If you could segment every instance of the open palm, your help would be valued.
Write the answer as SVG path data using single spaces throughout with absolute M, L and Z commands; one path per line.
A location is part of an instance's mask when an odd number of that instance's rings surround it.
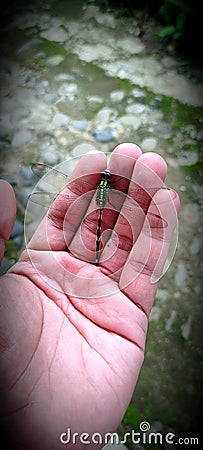
M 77 179 L 82 176 L 89 177 L 102 171 L 106 166 L 105 154 L 98 152 L 88 154 L 83 157 L 74 171 L 73 184 L 64 189 L 63 194 L 73 188 L 76 199 L 74 205 L 64 202 L 65 196 L 58 197 L 18 261 L 1 280 L 1 299 L 2 312 L 0 322 L 2 341 L 0 357 L 1 371 L 1 413 L 6 434 L 5 442 L 9 442 L 8 432 L 12 429 L 13 448 L 55 450 L 62 448 L 62 440 L 70 439 L 69 448 L 85 449 L 89 440 L 88 448 L 101 448 L 104 444 L 104 439 L 99 446 L 91 436 L 98 432 L 102 439 L 106 433 L 115 431 L 121 420 L 130 401 L 143 360 L 148 317 L 157 288 L 157 283 L 162 271 L 176 220 L 176 213 L 179 207 L 179 198 L 173 190 L 161 189 L 167 170 L 165 162 L 159 155 L 152 153 L 142 155 L 139 148 L 132 144 L 123 144 L 114 149 L 108 166 L 112 173 L 119 175 L 120 189 L 125 179 L 131 179 L 143 188 L 133 200 L 136 204 L 136 214 L 129 208 L 129 218 L 119 213 L 116 217 L 111 210 L 104 214 L 103 246 L 99 266 L 92 264 L 91 256 L 95 251 L 95 235 L 97 227 L 97 210 L 88 205 L 86 215 L 77 205 L 77 198 L 81 193 Z M 153 199 L 143 190 L 150 187 L 155 188 Z M 1 235 L 4 241 L 8 238 L 3 225 Z M 7 221 L 12 222 L 12 211 Z M 82 232 L 80 225 L 83 217 Z M 95 175 L 95 187 L 98 182 Z M 12 225 L 7 225 L 7 232 Z

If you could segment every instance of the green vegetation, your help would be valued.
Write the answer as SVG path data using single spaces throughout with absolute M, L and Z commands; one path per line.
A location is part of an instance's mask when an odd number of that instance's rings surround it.
M 190 58 L 196 56 L 199 60 L 202 58 L 201 53 L 197 51 L 196 47 L 201 40 L 201 27 L 200 0 L 156 0 L 158 1 L 149 0 L 88 0 L 88 3 L 98 5 L 101 9 L 113 11 L 120 15 L 135 16 L 137 12 L 141 12 L 140 19 L 141 30 L 144 29 L 147 17 L 154 17 L 159 24 L 157 34 L 158 38 L 162 41 L 170 42 L 171 41 L 176 43 L 178 49 L 185 54 L 186 53 Z
M 5 256 L 10 259 L 16 260 L 17 258 L 17 249 L 12 239 L 11 239 L 6 242 L 5 251 Z
M 36 47 L 39 51 L 43 51 L 47 53 L 48 56 L 62 55 L 66 55 L 67 52 L 66 51 L 63 47 L 63 46 L 58 43 L 54 41 L 49 41 L 51 40 L 44 39 L 42 42 L 38 43 Z

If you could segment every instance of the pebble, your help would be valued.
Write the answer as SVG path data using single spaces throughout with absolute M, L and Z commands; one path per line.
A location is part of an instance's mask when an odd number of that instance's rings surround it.
M 188 318 L 186 321 L 181 327 L 181 331 L 182 337 L 186 340 L 188 340 L 191 333 L 192 321 L 192 317 L 190 314 Z
M 53 125 L 57 127 L 64 126 L 68 125 L 70 122 L 70 118 L 66 114 L 60 113 L 56 113 L 53 118 L 52 121 Z
M 18 125 L 21 120 L 26 118 L 27 119 L 31 114 L 30 108 L 26 107 L 17 107 L 11 114 L 11 122 L 14 127 Z
M 126 112 L 132 114 L 141 114 L 145 111 L 146 107 L 146 106 L 140 103 L 133 103 L 129 105 L 126 108 Z
M 15 262 L 9 259 L 9 258 L 4 256 L 0 267 L 0 275 L 2 275 L 6 273 L 13 264 Z
M 184 263 L 180 261 L 177 266 L 176 272 L 175 275 L 175 280 L 176 284 L 179 288 L 184 287 L 186 281 L 187 273 L 185 268 L 185 264 Z
M 102 60 L 108 60 L 110 61 L 114 59 L 114 49 L 110 47 L 109 47 L 105 44 L 97 43 L 99 44 L 77 44 L 76 46 L 72 48 L 72 52 L 76 54 L 81 60 L 87 62 L 87 63 L 94 62 L 101 59 Z
M 32 192 L 33 188 L 29 186 L 22 186 L 20 190 L 17 197 L 18 197 L 18 199 L 19 203 L 23 205 L 26 208 L 29 197 Z
M 64 73 L 58 73 L 60 74 L 56 74 L 54 77 L 54 80 L 57 81 L 72 81 L 74 80 L 74 76 L 72 74 Z
M 56 145 L 47 143 L 47 144 L 44 145 L 43 148 L 41 146 L 41 155 L 40 160 L 44 162 L 44 163 L 48 165 L 53 166 L 59 163 L 61 159 L 61 156 L 58 150 Z
M 182 151 L 178 153 L 177 157 L 177 161 L 180 166 L 189 166 L 193 165 L 197 163 L 199 159 L 199 156 L 197 152 L 195 151 Z
M 157 306 L 153 306 L 150 313 L 149 320 L 150 321 L 158 321 L 161 315 L 161 308 Z
M 55 26 L 47 30 L 41 32 L 40 35 L 43 38 L 52 41 L 61 43 L 65 42 L 68 38 L 68 34 L 62 27 L 58 26 Z
M 37 182 L 37 178 L 35 174 L 33 172 L 30 166 L 21 166 L 21 167 L 19 171 L 18 176 L 19 182 L 21 186 L 31 186 L 35 183 Z
M 48 58 L 47 57 L 46 63 L 50 66 L 54 67 L 59 65 L 65 58 L 65 56 L 59 55 L 55 55 L 53 56 L 52 56 Z
M 158 143 L 156 139 L 151 137 L 147 137 L 145 138 L 144 138 L 141 144 L 141 147 L 143 151 L 155 151 L 153 150 L 157 149 Z
M 15 133 L 13 138 L 11 144 L 12 147 L 17 148 L 21 147 L 26 144 L 30 142 L 32 140 L 33 136 L 33 135 L 30 131 L 26 130 L 21 130 L 16 133 Z
M 156 295 L 156 298 L 162 302 L 164 302 L 168 299 L 169 295 L 169 294 L 168 290 L 164 289 L 158 288 Z
M 113 103 L 120 103 L 125 97 L 125 92 L 122 90 L 115 90 L 110 93 L 110 101 Z
M 105 108 L 100 109 L 95 116 L 95 122 L 98 122 L 107 123 L 111 120 L 114 120 L 116 118 L 117 114 L 116 110 L 107 107 L 103 107 Z
M 140 127 L 142 122 L 141 117 L 137 117 L 134 115 L 130 114 L 126 114 L 119 118 L 118 119 L 118 123 L 122 125 L 124 128 L 128 128 L 131 129 L 136 130 Z
M 165 327 L 166 331 L 170 332 L 174 323 L 175 320 L 177 316 L 177 312 L 174 310 L 172 310 L 169 317 L 166 322 L 166 326 Z
M 195 255 L 198 254 L 201 248 L 201 244 L 200 240 L 196 237 L 195 237 L 190 246 L 190 250 L 191 254 Z
M 35 85 L 35 90 L 38 92 L 43 94 L 44 93 L 45 93 L 49 85 L 49 84 L 48 80 L 44 79 L 45 80 L 42 80 L 38 83 Z
M 59 88 L 58 92 L 60 93 L 58 94 L 64 97 L 70 97 L 68 96 L 73 95 L 77 93 L 78 87 L 76 83 L 70 83 L 64 82 Z
M 24 227 L 23 225 L 18 218 L 16 218 L 11 234 L 11 238 L 15 237 L 16 236 L 22 235 L 24 231 Z
M 144 98 L 146 97 L 146 93 L 143 91 L 139 89 L 135 88 L 133 90 L 132 88 L 131 94 L 133 97 L 138 98 Z
M 195 203 L 187 203 L 189 204 L 185 204 L 182 209 L 182 215 L 186 223 L 187 223 L 190 225 L 192 225 L 198 223 L 199 221 L 200 214 L 199 213 L 199 206 Z
M 115 139 L 115 127 L 109 125 L 109 126 L 106 127 L 102 129 L 96 129 L 92 131 L 92 134 L 98 142 L 109 142 Z
M 93 107 L 100 105 L 104 102 L 104 99 L 100 96 L 92 95 L 88 95 L 87 98 L 88 103 Z
M 139 38 L 129 37 L 127 38 L 118 39 L 117 44 L 117 46 L 126 52 L 132 55 L 134 55 L 142 52 L 145 48 L 145 46 Z
M 48 104 L 52 104 L 56 102 L 58 98 L 58 95 L 57 94 L 53 92 L 48 92 L 50 93 L 46 93 L 43 97 L 43 100 Z
M 88 127 L 89 123 L 89 121 L 85 120 L 72 120 L 71 122 L 71 126 L 73 126 L 76 130 L 81 131 L 86 131 Z

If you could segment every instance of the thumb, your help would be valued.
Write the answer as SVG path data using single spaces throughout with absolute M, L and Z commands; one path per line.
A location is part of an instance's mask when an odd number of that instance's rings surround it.
M 16 206 L 15 195 L 12 186 L 6 181 L 0 179 L 0 264 L 3 258 L 5 247 L 5 242 L 9 239 L 14 223 L 16 215 Z

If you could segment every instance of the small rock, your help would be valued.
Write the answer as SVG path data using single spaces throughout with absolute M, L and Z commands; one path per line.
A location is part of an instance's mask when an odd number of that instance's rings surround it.
M 56 74 L 54 78 L 55 81 L 72 81 L 74 80 L 74 76 L 72 74 L 64 73 L 58 73 L 60 74 Z
M 47 104 L 51 104 L 55 103 L 58 98 L 58 95 L 56 93 L 50 92 L 48 93 L 46 93 L 43 98 L 43 99 Z
M 80 60 L 84 61 L 88 63 L 97 61 L 101 59 L 102 60 L 112 61 L 114 58 L 114 50 L 112 47 L 108 47 L 106 43 L 89 44 L 83 43 L 82 44 L 78 43 L 75 47 L 72 48 L 72 52 L 76 54 L 80 59 Z
M 15 237 L 16 236 L 22 235 L 24 231 L 24 227 L 22 223 L 20 222 L 18 218 L 16 218 L 11 234 L 11 238 Z
M 123 100 L 125 96 L 125 92 L 121 90 L 115 90 L 110 93 L 110 101 L 113 103 L 119 103 Z
M 190 225 L 195 224 L 199 222 L 199 207 L 197 204 L 193 203 L 188 203 L 187 205 L 186 203 L 182 209 L 182 214 L 185 221 Z
M 161 308 L 157 306 L 153 306 L 150 313 L 149 320 L 150 321 L 158 321 L 161 315 Z
M 15 180 L 8 175 L 6 174 L 2 174 L 1 172 L 0 177 L 0 179 L 4 180 L 11 184 L 12 186 L 16 186 L 17 184 Z
M 111 120 L 114 120 L 116 118 L 117 114 L 117 112 L 113 109 L 106 107 L 99 110 L 95 116 L 95 121 L 98 122 L 107 123 Z
M 22 130 L 18 132 L 14 135 L 14 136 L 12 140 L 11 145 L 13 147 L 18 148 L 26 144 L 32 140 L 33 136 L 33 135 L 30 131 L 26 130 Z
M 141 149 L 144 151 L 154 151 L 157 147 L 158 143 L 157 145 L 157 140 L 155 138 L 149 137 L 150 138 L 146 138 L 142 141 L 141 145 Z
M 48 80 L 44 79 L 45 80 L 42 80 L 38 83 L 35 85 L 35 90 L 38 92 L 43 94 L 44 93 L 45 93 L 49 85 L 49 84 Z
M 185 266 L 183 262 L 179 262 L 177 268 L 175 275 L 175 279 L 176 285 L 180 288 L 184 286 L 185 284 L 187 274 L 186 271 Z
M 53 67 L 57 66 L 63 61 L 65 57 L 61 55 L 56 55 L 52 56 L 48 58 L 47 59 L 46 61 L 48 65 L 49 65 Z
M 162 98 L 161 96 L 157 96 L 151 101 L 150 101 L 149 105 L 153 108 L 158 109 L 161 107 L 162 102 Z
M 134 88 L 131 92 L 131 95 L 136 98 L 142 98 L 146 97 L 146 96 L 145 92 L 139 89 Z
M 146 106 L 140 103 L 135 103 L 128 105 L 126 108 L 126 112 L 132 114 L 141 114 L 145 111 L 146 107 Z
M 76 83 L 63 83 L 59 88 L 59 95 L 64 96 L 69 96 L 71 94 L 76 94 L 76 93 L 78 89 L 78 87 Z
M 129 37 L 125 37 L 127 38 L 123 38 L 117 41 L 117 46 L 126 52 L 133 55 L 134 54 L 138 54 L 142 52 L 145 48 L 145 46 L 139 38 Z
M 174 322 L 177 316 L 177 312 L 174 310 L 172 310 L 170 314 L 170 317 L 167 319 L 165 328 L 166 330 L 166 331 L 170 332 L 172 328 Z
M 35 183 L 37 182 L 37 178 L 35 174 L 33 172 L 30 166 L 22 166 L 20 169 L 18 176 L 20 185 L 23 186 L 31 186 Z
M 63 126 L 65 126 L 69 124 L 70 123 L 70 119 L 66 114 L 60 113 L 56 113 L 53 118 L 52 121 L 53 124 L 58 127 Z
M 158 288 L 156 295 L 156 298 L 162 302 L 164 302 L 168 299 L 169 295 L 169 294 L 168 290 Z
M 187 320 L 181 327 L 181 331 L 182 337 L 186 340 L 188 340 L 191 332 L 192 320 L 192 319 L 191 315 L 190 315 Z
M 190 250 L 191 254 L 195 255 L 198 254 L 201 248 L 201 243 L 200 241 L 196 236 L 190 246 Z
M 45 31 L 42 31 L 40 34 L 41 37 L 51 41 L 58 42 L 65 42 L 68 38 L 68 34 L 63 28 L 59 26 L 55 26 Z
M 92 131 L 92 134 L 98 142 L 109 142 L 115 139 L 115 127 L 113 127 L 109 125 L 103 129 L 99 130 L 96 129 Z
M 41 158 L 44 163 L 48 165 L 53 166 L 59 163 L 61 158 L 59 152 L 56 151 L 55 148 L 51 149 L 52 148 L 48 148 L 42 155 Z
M 125 128 L 134 129 L 132 130 L 137 130 L 141 125 L 141 118 L 134 115 L 129 114 L 125 114 L 127 115 L 124 115 L 118 119 L 118 123 L 122 125 Z
M 27 205 L 27 204 L 29 197 L 32 192 L 33 187 L 26 187 L 26 186 L 21 188 L 19 193 L 18 195 L 18 199 L 19 203 L 21 203 L 25 208 Z
M 2 275 L 6 273 L 13 264 L 14 262 L 8 258 L 7 257 L 3 257 L 3 258 L 0 269 L 0 275 Z
M 181 166 L 189 166 L 193 165 L 197 163 L 199 159 L 198 153 L 195 151 L 180 151 L 177 157 L 177 163 Z
M 87 100 L 89 104 L 93 107 L 97 107 L 97 106 L 102 104 L 104 101 L 104 99 L 102 97 L 94 95 L 89 95 L 88 97 L 87 95 Z
M 162 137 L 164 139 L 169 139 L 172 135 L 173 133 L 171 128 L 167 123 L 161 122 L 159 119 L 159 122 L 154 125 L 153 125 L 152 129 L 155 134 L 159 137 Z M 158 117 L 156 120 L 157 121 Z
M 81 131 L 86 131 L 88 127 L 89 122 L 86 120 L 73 120 L 72 119 L 71 124 L 76 130 Z
M 11 122 L 13 126 L 19 125 L 18 124 L 22 119 L 27 118 L 30 116 L 31 112 L 29 108 L 23 107 L 17 107 L 11 114 Z

